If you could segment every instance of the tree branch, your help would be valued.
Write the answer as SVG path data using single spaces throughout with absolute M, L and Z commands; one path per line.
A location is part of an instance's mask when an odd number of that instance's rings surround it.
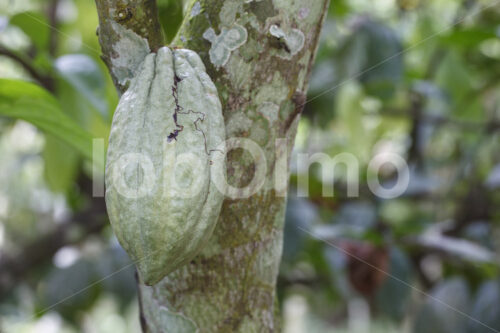
M 37 81 L 46 89 L 52 92 L 54 91 L 53 79 L 49 76 L 45 75 L 41 73 L 26 59 L 14 52 L 4 47 L 0 46 L 0 54 L 9 58 L 13 60 L 23 67 L 28 73 L 31 77 Z
M 54 57 L 57 50 L 58 40 L 58 36 L 57 31 L 58 23 L 57 12 L 60 0 L 51 0 L 49 6 L 47 13 L 49 25 L 50 25 L 49 48 L 49 54 Z
M 264 185 L 250 198 L 233 199 L 227 198 L 224 202 L 215 231 L 200 255 L 151 288 L 140 284 L 141 316 L 144 332 L 175 332 L 196 329 L 216 332 L 280 331 L 280 320 L 276 316 L 276 282 L 281 254 L 286 199 L 273 190 L 273 179 L 278 139 L 287 139 L 286 153 L 290 156 L 296 132 L 301 101 L 297 96 L 305 96 L 309 75 L 317 50 L 320 32 L 330 0 L 283 2 L 268 0 L 255 1 L 191 0 L 184 20 L 173 42 L 176 47 L 183 47 L 197 52 L 202 59 L 209 75 L 218 88 L 225 120 L 227 138 L 245 137 L 260 146 L 265 154 L 265 164 L 268 169 Z M 104 58 L 119 91 L 123 92 L 146 55 L 164 45 L 154 1 L 96 0 L 100 23 L 99 36 Z M 256 164 L 237 151 L 228 155 L 227 181 L 233 186 L 242 188 L 252 180 Z M 285 168 L 279 172 L 288 173 Z
M 186 16 L 172 44 L 198 53 L 202 59 L 209 75 L 217 87 L 223 108 L 227 138 L 243 138 L 251 140 L 262 148 L 267 171 L 265 183 L 251 198 L 225 199 L 214 233 L 202 253 L 190 263 L 173 272 L 152 288 L 140 284 L 141 310 L 147 332 L 174 332 L 193 325 L 201 331 L 228 332 L 280 332 L 280 320 L 276 310 L 276 281 L 281 255 L 284 215 L 286 200 L 273 189 L 278 139 L 289 142 L 283 150 L 290 156 L 311 68 L 315 57 L 320 32 L 329 4 L 329 0 L 282 2 L 269 0 L 255 1 L 192 0 L 186 11 Z M 227 157 L 227 180 L 233 186 L 242 188 L 251 182 L 256 166 L 255 161 L 233 150 Z M 246 36 L 244 41 L 236 44 L 229 36 Z M 214 308 L 218 311 L 199 311 Z M 284 167 L 280 172 L 289 174 Z
M 102 59 L 107 64 L 115 84 L 119 92 L 123 93 L 126 89 L 128 85 L 128 81 L 133 77 L 138 66 L 149 52 L 154 52 L 164 45 L 164 40 L 163 31 L 158 18 L 158 12 L 155 0 L 96 0 L 96 4 L 99 18 L 99 26 L 98 30 L 99 40 L 102 50 Z

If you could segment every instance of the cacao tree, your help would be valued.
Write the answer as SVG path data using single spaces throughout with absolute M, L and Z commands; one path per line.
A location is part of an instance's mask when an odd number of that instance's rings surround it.
M 185 17 L 170 45 L 171 49 L 182 48 L 194 51 L 201 57 L 209 77 L 214 83 L 220 99 L 226 132 L 216 134 L 229 139 L 244 138 L 255 142 L 264 153 L 264 170 L 257 170 L 255 159 L 247 151 L 236 146 L 227 148 L 226 176 L 228 185 L 236 189 L 250 186 L 251 195 L 237 194 L 225 197 L 212 235 L 193 259 L 185 263 L 151 286 L 138 282 L 142 327 L 145 332 L 263 332 L 280 331 L 275 287 L 282 247 L 287 174 L 274 171 L 279 167 L 286 167 L 292 148 L 300 113 L 306 101 L 305 95 L 323 21 L 329 4 L 328 0 L 309 1 L 303 0 L 286 1 L 270 0 L 195 0 L 185 4 Z M 153 85 L 147 75 L 136 79 L 148 54 L 158 52 L 166 43 L 155 0 L 96 0 L 100 23 L 98 33 L 104 59 L 120 95 L 137 85 Z M 186 247 L 194 246 L 189 229 L 181 231 Z M 155 108 L 155 100 L 173 92 L 166 88 L 163 95 L 151 95 L 150 107 Z M 253 185 L 252 179 L 260 171 L 264 172 L 264 183 Z M 172 236 L 156 234 L 155 239 L 158 243 Z M 124 110 L 134 116 L 132 108 Z M 141 135 L 133 130 L 129 136 Z M 152 139 L 148 144 L 154 144 L 157 140 Z

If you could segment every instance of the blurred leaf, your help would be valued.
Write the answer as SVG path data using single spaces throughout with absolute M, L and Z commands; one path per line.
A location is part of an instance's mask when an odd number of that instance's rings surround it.
M 402 199 L 395 199 L 382 202 L 379 213 L 382 220 L 386 223 L 390 224 L 393 228 L 397 229 L 401 227 L 407 231 L 413 230 L 417 226 L 413 223 L 411 223 L 413 219 L 416 214 L 416 207 L 411 201 Z M 404 228 L 409 228 L 407 230 Z
M 60 56 L 55 62 L 55 67 L 60 75 L 64 79 L 73 87 L 75 91 L 84 96 L 87 101 L 106 119 L 109 119 L 108 110 L 108 105 L 106 101 L 106 95 L 105 78 L 100 68 L 94 60 L 88 56 L 83 54 L 75 54 Z
M 415 9 L 421 4 L 421 0 L 397 0 L 397 3 L 400 9 L 407 11 L 410 11 Z
M 136 294 L 136 280 L 134 276 L 135 272 L 135 266 L 121 246 L 117 245 L 105 251 L 95 262 L 95 271 L 97 276 L 102 282 L 102 286 L 105 290 L 114 294 L 121 300 L 121 304 L 126 305 Z
M 414 80 L 411 86 L 411 90 L 428 98 L 429 99 L 434 99 L 440 101 L 444 101 L 446 98 L 446 96 L 441 88 L 431 81 L 425 80 Z
M 436 232 L 427 232 L 417 238 L 417 243 L 424 247 L 441 251 L 449 255 L 460 257 L 465 260 L 469 260 L 475 262 L 495 263 L 495 257 L 494 253 L 483 247 L 475 243 L 462 239 L 445 236 Z
M 408 307 L 412 290 L 408 285 L 412 284 L 413 274 L 412 266 L 407 255 L 398 248 L 394 247 L 390 251 L 390 268 L 389 272 L 390 276 L 386 279 L 375 295 L 375 301 L 377 309 L 394 320 L 399 320 L 403 319 Z
M 338 131 L 346 141 L 346 145 L 342 148 L 342 152 L 350 153 L 354 155 L 359 159 L 361 163 L 371 155 L 371 144 L 374 139 L 374 131 L 369 130 L 363 120 L 364 114 L 362 102 L 365 96 L 362 88 L 360 84 L 356 82 L 349 82 L 338 89 L 335 104 L 335 109 L 337 114 L 336 120 L 341 126 Z
M 175 36 L 177 32 L 184 17 L 183 14 L 183 0 L 159 0 L 158 3 L 159 16 L 167 41 L 170 42 Z
M 456 52 L 449 52 L 442 61 L 436 76 L 436 81 L 443 91 L 445 91 L 451 99 L 452 108 L 454 106 L 453 110 L 455 110 L 462 114 L 464 113 L 464 102 L 470 103 L 470 100 L 464 100 L 467 96 L 471 96 L 471 92 L 473 81 L 473 79 L 466 63 L 460 53 Z
M 467 225 L 463 231 L 463 237 L 474 242 L 479 244 L 485 248 L 494 249 L 495 239 L 494 241 L 495 235 L 492 231 L 492 225 L 487 221 L 475 221 Z
M 354 25 L 355 26 L 351 34 L 344 42 L 340 49 L 336 60 L 340 81 L 355 79 L 359 79 L 365 86 L 368 93 L 383 99 L 387 99 L 393 96 L 397 84 L 401 83 L 403 71 L 402 45 L 395 31 L 388 27 L 382 24 L 371 20 L 365 17 L 361 17 Z
M 329 61 L 322 61 L 314 66 L 313 73 L 309 85 L 309 89 L 308 93 L 312 95 L 318 95 L 322 93 L 329 88 L 334 86 L 335 82 L 336 73 L 335 72 L 335 66 Z
M 357 202 L 347 203 L 340 207 L 340 210 L 336 216 L 334 216 L 334 224 L 323 224 L 314 226 L 312 232 L 318 239 L 330 239 L 330 240 L 347 238 L 364 239 L 367 234 L 375 226 L 377 218 L 375 208 L 371 203 L 361 201 Z
M 500 331 L 500 284 L 498 280 L 484 282 L 479 289 L 471 311 L 471 316 L 478 321 L 469 320 L 468 333 L 477 333 L 490 332 L 494 330 Z
M 488 187 L 491 189 L 496 189 L 500 187 L 500 164 L 499 164 L 495 166 L 489 175 L 486 182 L 487 187 Z
M 64 113 L 77 123 L 91 135 L 95 138 L 104 138 L 107 144 L 106 138 L 108 137 L 110 129 L 112 116 L 111 109 L 108 109 L 103 116 L 82 93 L 74 88 L 70 83 L 63 79 L 57 80 L 57 99 Z
M 434 177 L 426 172 L 414 167 L 410 167 L 410 174 L 408 187 L 404 193 L 404 196 L 421 196 L 430 195 L 434 192 L 440 189 L 442 182 L 438 177 Z M 393 188 L 396 184 L 397 179 L 383 183 L 385 188 Z
M 369 36 L 362 31 L 358 34 L 359 28 L 353 30 L 349 36 L 343 41 L 334 57 L 334 62 L 337 69 L 338 76 L 337 79 L 340 83 L 346 80 L 355 79 L 359 79 L 362 74 L 361 74 L 364 70 L 368 69 L 367 65 L 367 52 L 369 41 Z
M 335 0 L 337 1 L 332 1 L 330 4 L 329 10 L 329 14 L 335 16 L 342 17 L 349 13 L 350 9 L 349 5 L 349 1 L 345 0 Z
M 60 106 L 53 96 L 45 90 L 35 84 L 20 80 L 0 79 L 0 115 L 21 119 L 29 122 L 46 132 L 51 134 L 67 143 L 88 159 L 92 161 L 92 137 L 76 123 L 61 111 Z M 103 163 L 103 161 L 95 161 L 98 163 Z
M 351 296 L 353 292 L 348 279 L 347 270 L 347 265 L 348 259 L 345 253 L 331 246 L 324 246 L 324 255 L 330 270 L 332 283 L 335 288 L 336 292 L 340 295 L 345 299 L 347 299 Z
M 436 286 L 430 293 L 430 297 L 427 297 L 426 302 L 419 311 L 413 328 L 413 332 L 418 333 L 424 333 L 428 332 L 437 333 L 466 333 L 467 318 L 463 313 L 468 314 L 469 298 L 469 292 L 466 282 L 461 278 L 454 278 L 445 281 Z
M 44 160 L 44 175 L 51 190 L 55 192 L 67 193 L 67 192 L 73 184 L 77 173 L 79 158 L 77 152 L 70 146 L 68 144 L 57 139 L 51 135 L 46 135 L 43 154 Z
M 317 209 L 315 206 L 305 199 L 290 196 L 288 202 L 286 212 L 284 234 L 284 240 L 283 259 L 286 261 L 293 261 L 297 255 L 302 250 L 305 240 L 310 237 L 308 234 L 300 229 L 309 229 L 310 225 L 318 219 L 318 214 Z
M 55 308 L 60 313 L 68 319 L 72 320 L 77 312 L 90 308 L 97 298 L 99 294 L 99 284 L 95 284 L 95 278 L 93 272 L 93 263 L 88 260 L 81 259 L 66 269 L 53 269 L 40 289 L 40 307 L 37 311 L 51 310 Z
M 495 32 L 478 28 L 467 28 L 469 29 L 454 30 L 440 38 L 445 43 L 465 47 L 473 47 L 478 45 L 482 42 L 488 39 L 497 37 L 496 36 Z
M 366 139 L 371 142 L 371 139 L 358 135 L 364 129 L 360 126 L 361 122 L 362 106 L 358 105 L 367 94 L 385 100 L 392 98 L 396 91 L 397 86 L 402 83 L 403 74 L 402 45 L 396 33 L 390 28 L 367 17 L 357 17 L 350 25 L 350 33 L 339 42 L 334 51 L 329 51 L 329 59 L 326 57 L 328 53 L 322 55 L 322 61 L 317 64 L 313 70 L 308 101 L 305 112 L 306 116 L 313 109 L 319 124 L 326 127 L 334 117 L 334 112 L 339 113 L 343 112 L 350 125 L 355 124 L 357 131 L 352 132 L 354 137 L 362 141 Z M 353 96 L 352 88 L 360 86 L 357 96 Z M 330 34 L 340 34 L 338 28 L 329 30 Z M 353 105 L 341 108 L 346 105 L 346 100 Z M 344 123 L 344 119 L 340 120 L 337 119 L 338 123 Z
M 69 267 L 52 269 L 44 282 L 40 284 L 39 293 L 40 297 L 39 302 L 39 311 L 44 310 L 48 307 L 54 308 L 68 319 L 73 320 L 77 319 L 80 311 L 90 308 L 103 291 L 110 292 L 120 299 L 123 306 L 127 306 L 136 294 L 136 281 L 134 277 L 135 267 L 121 247 L 117 246 L 105 250 L 98 256 L 90 258 L 81 258 Z
M 8 17 L 3 15 L 3 13 L 1 13 L 0 16 L 0 32 L 4 32 L 4 31 L 8 26 L 9 22 L 9 18 Z
M 346 225 L 339 225 L 324 224 L 318 225 L 313 227 L 312 232 L 315 238 L 332 240 L 338 239 L 349 238 L 354 238 L 358 239 L 362 237 L 364 233 L 365 229 L 354 226 Z
M 335 218 L 336 223 L 358 227 L 364 230 L 371 228 L 375 226 L 377 217 L 375 208 L 373 204 L 369 202 L 359 201 L 355 202 L 349 202 L 343 205 L 338 213 Z
M 10 24 L 17 26 L 22 29 L 24 33 L 30 37 L 34 45 L 41 51 L 46 49 L 48 45 L 50 33 L 49 25 L 46 18 L 42 15 L 40 13 L 27 11 L 15 15 L 10 18 Z

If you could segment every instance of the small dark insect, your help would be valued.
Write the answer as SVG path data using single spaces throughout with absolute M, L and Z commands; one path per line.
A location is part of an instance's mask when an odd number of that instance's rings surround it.
M 167 138 L 167 142 L 171 142 L 172 140 L 176 140 L 177 142 L 177 137 L 179 133 L 180 132 L 181 132 L 183 128 L 182 128 L 174 130 L 172 133 L 171 132 Z

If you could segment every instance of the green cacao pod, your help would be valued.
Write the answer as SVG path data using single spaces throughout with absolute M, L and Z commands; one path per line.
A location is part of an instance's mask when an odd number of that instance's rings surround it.
M 155 284 L 168 274 L 194 258 L 199 252 L 212 233 L 219 215 L 223 197 L 213 181 L 214 168 L 224 169 L 224 149 L 225 129 L 221 106 L 215 86 L 207 74 L 203 63 L 194 51 L 163 47 L 155 53 L 147 55 L 138 72 L 121 98 L 114 114 L 109 141 L 106 165 L 106 202 L 111 225 L 120 243 L 136 264 L 142 280 L 149 285 Z

